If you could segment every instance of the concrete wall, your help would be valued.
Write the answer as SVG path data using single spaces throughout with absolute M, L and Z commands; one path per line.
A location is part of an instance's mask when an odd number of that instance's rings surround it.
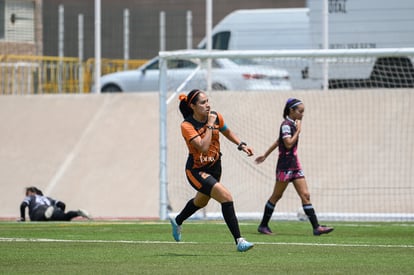
M 159 110 L 157 93 L 137 93 L 133 94 L 5 96 L 0 97 L 0 184 L 3 194 L 0 203 L 0 218 L 15 219 L 19 214 L 19 206 L 24 197 L 24 188 L 31 185 L 40 187 L 46 194 L 66 202 L 68 209 L 86 208 L 95 218 L 159 218 Z M 262 154 L 275 139 L 282 116 L 283 107 L 287 97 L 298 97 L 304 101 L 306 108 L 299 148 L 299 153 L 311 191 L 313 203 L 319 213 L 335 212 L 354 213 L 413 213 L 414 209 L 414 161 L 414 90 L 378 90 L 257 92 L 217 92 L 210 95 L 211 106 L 223 114 L 227 125 L 254 148 L 256 155 Z M 235 145 L 222 138 L 223 162 L 223 182 L 232 192 L 238 213 L 251 212 L 260 213 L 273 188 L 274 170 L 277 154 L 273 153 L 266 162 L 259 166 L 254 164 L 254 158 L 248 158 L 235 149 Z M 194 190 L 187 183 L 183 172 L 187 150 L 180 134 L 179 125 L 182 119 L 176 100 L 168 107 L 168 148 L 169 202 L 174 212 L 179 211 L 194 194 Z M 293 188 L 289 188 L 277 209 L 282 212 L 292 212 L 300 208 L 300 201 Z M 220 205 L 212 201 L 206 211 L 220 212 Z
M 250 93 L 252 92 L 214 93 L 209 97 L 212 107 L 222 113 L 228 126 L 254 148 L 256 156 L 264 153 L 278 136 L 284 106 L 287 99 L 292 96 L 301 99 L 305 105 L 305 110 L 298 150 L 311 195 L 311 200 L 320 216 L 348 216 L 359 216 L 374 217 L 380 213 L 383 217 L 397 213 L 414 213 L 414 132 L 414 90 L 371 89 L 367 90 L 297 91 Z M 273 189 L 275 178 L 274 172 L 278 154 L 274 151 L 262 165 L 254 165 L 254 158 L 249 158 L 239 152 L 235 146 L 222 137 L 223 167 L 222 181 L 233 194 L 237 214 L 256 213 L 261 216 L 264 206 Z M 178 212 L 195 192 L 185 184 L 186 180 L 182 168 L 186 162 L 182 152 L 186 150 L 179 132 L 179 127 L 170 130 L 170 159 L 174 159 L 175 163 L 169 163 L 169 193 L 172 209 Z M 300 199 L 291 185 L 286 191 L 274 214 L 285 213 L 296 213 L 301 207 Z M 176 110 L 172 109 L 169 114 L 169 123 L 178 125 L 182 119 Z M 212 201 L 207 208 L 207 212 L 220 213 L 220 205 Z
M 33 185 L 38 186 L 48 195 L 66 202 L 68 209 L 84 208 L 96 217 L 158 217 L 158 150 L 158 98 L 156 93 L 149 94 L 101 95 L 55 95 L 33 96 L 0 96 L 0 175 L 0 185 L 4 191 L 0 204 L 0 217 L 14 217 L 19 215 L 19 206 L 24 197 L 24 187 Z

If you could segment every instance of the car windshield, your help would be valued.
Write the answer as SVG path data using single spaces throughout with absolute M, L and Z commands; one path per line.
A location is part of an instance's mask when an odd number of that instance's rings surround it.
M 193 61 L 179 59 L 177 60 L 169 60 L 168 63 L 168 67 L 169 69 L 188 68 L 196 68 L 197 66 L 198 65 L 192 62 Z
M 212 64 L 214 68 L 230 68 L 240 66 L 253 66 L 260 65 L 259 63 L 252 59 L 238 58 L 220 58 L 216 59 L 213 59 L 213 63 Z
M 242 58 L 234 58 L 230 60 L 238 65 L 258 65 L 258 63 L 252 59 Z
M 193 62 L 188 60 L 179 59 L 177 60 L 169 60 L 168 63 L 168 68 L 171 69 L 192 68 L 196 68 L 197 66 L 197 64 Z M 157 59 L 145 68 L 147 70 L 158 70 L 159 68 L 159 60 Z

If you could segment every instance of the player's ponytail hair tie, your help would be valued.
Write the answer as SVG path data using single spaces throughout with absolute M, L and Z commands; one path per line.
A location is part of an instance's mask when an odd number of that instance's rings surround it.
M 180 101 L 184 101 L 187 102 L 187 95 L 183 94 L 180 94 L 178 98 Z

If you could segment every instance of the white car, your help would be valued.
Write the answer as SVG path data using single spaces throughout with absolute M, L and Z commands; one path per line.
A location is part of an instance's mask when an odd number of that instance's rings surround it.
M 241 59 L 237 60 L 224 59 L 216 59 L 212 61 L 212 90 L 252 91 L 257 90 L 292 90 L 288 72 L 284 70 L 256 64 L 252 62 L 248 62 L 248 64 L 241 64 Z M 105 75 L 101 77 L 101 92 L 127 92 L 150 91 L 159 91 L 159 59 L 156 57 L 137 69 L 118 72 Z M 168 91 L 175 91 L 187 80 L 182 89 L 206 89 L 206 74 L 207 70 L 203 68 L 198 60 L 190 60 L 178 59 L 168 61 Z M 198 68 L 197 72 L 189 79 L 187 78 Z

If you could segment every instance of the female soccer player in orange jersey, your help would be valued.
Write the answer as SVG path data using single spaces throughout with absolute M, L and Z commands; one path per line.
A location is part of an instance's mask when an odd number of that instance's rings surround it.
M 181 131 L 189 151 L 185 172 L 188 180 L 191 185 L 197 192 L 194 198 L 188 201 L 185 207 L 176 217 L 171 219 L 173 237 L 177 241 L 181 241 L 181 226 L 183 222 L 198 210 L 206 206 L 211 198 L 212 198 L 221 204 L 223 217 L 235 241 L 238 251 L 243 252 L 252 248 L 253 244 L 241 237 L 238 220 L 235 214 L 232 195 L 229 191 L 220 181 L 221 173 L 222 169 L 221 164 L 220 142 L 219 138 L 221 133 L 229 140 L 237 145 L 239 150 L 244 152 L 249 156 L 253 156 L 253 150 L 243 142 L 227 127 L 221 114 L 212 110 L 209 103 L 207 95 L 203 91 L 195 89 L 191 91 L 188 95 L 180 95 L 180 101 L 179 108 L 183 116 L 184 120 L 181 124 Z

